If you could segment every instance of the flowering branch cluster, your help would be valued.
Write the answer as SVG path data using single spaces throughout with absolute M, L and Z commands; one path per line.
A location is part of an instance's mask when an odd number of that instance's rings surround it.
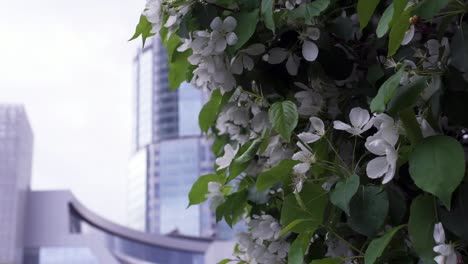
M 468 257 L 468 186 L 466 168 L 468 144 L 468 26 L 465 15 L 468 10 L 468 3 L 462 0 L 172 0 L 148 0 L 133 38 L 159 35 L 169 52 L 170 86 L 175 89 L 185 80 L 212 94 L 198 116 L 201 130 L 214 139 L 213 150 L 216 157 L 215 173 L 202 176 L 195 183 L 189 195 L 190 205 L 209 200 L 218 220 L 224 220 L 231 226 L 242 220 L 247 224 L 247 232 L 239 234 L 234 257 L 222 263 L 396 263 L 463 263 Z

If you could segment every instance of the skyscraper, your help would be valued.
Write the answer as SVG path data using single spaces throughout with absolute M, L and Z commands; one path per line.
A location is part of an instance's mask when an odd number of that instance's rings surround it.
M 27 195 L 30 185 L 32 162 L 33 134 L 24 107 L 19 105 L 0 105 L 0 263 L 22 263 L 23 249 L 23 229 L 24 225 Z
M 153 233 L 167 233 L 175 231 L 188 235 L 201 236 L 209 236 L 213 235 L 215 228 L 214 216 L 206 204 L 187 208 L 188 202 L 187 195 L 192 185 L 200 175 L 212 172 L 214 158 L 210 150 L 211 144 L 201 134 L 198 124 L 198 114 L 205 100 L 205 94 L 185 82 L 177 91 L 170 91 L 168 79 L 167 54 L 159 38 L 154 38 L 152 42 L 147 43 L 145 47 L 139 50 L 134 61 L 135 70 L 134 125 L 134 154 L 130 163 L 128 199 L 129 226 Z M 143 213 L 147 218 L 140 218 Z

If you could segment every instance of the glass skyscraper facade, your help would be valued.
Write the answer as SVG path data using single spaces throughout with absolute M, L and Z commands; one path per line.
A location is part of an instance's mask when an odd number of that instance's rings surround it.
M 32 161 L 33 135 L 24 107 L 19 105 L 0 105 L 0 263 L 22 263 L 24 227 L 26 199 L 30 184 Z
M 129 188 L 129 199 L 128 204 L 145 204 L 145 208 L 139 207 L 129 208 L 128 215 L 130 227 L 136 226 L 131 224 L 143 211 L 146 216 L 144 230 L 153 233 L 165 233 L 177 232 L 185 235 L 200 236 L 213 236 L 216 231 L 216 227 L 214 215 L 205 204 L 191 207 L 187 209 L 189 190 L 198 177 L 213 171 L 214 158 L 211 152 L 211 143 L 202 135 L 198 125 L 198 114 L 206 99 L 206 94 L 187 83 L 182 83 L 177 91 L 170 91 L 168 79 L 167 52 L 158 38 L 153 38 L 152 42 L 147 43 L 145 47 L 139 50 L 134 61 L 135 72 L 134 123 L 134 154 L 129 174 L 129 186 L 138 186 Z M 146 160 L 138 162 L 142 167 L 146 162 L 146 170 L 134 166 L 136 157 L 142 152 L 146 153 Z M 146 188 L 142 190 L 135 182 L 146 182 Z M 145 170 L 145 177 L 134 170 L 141 172 Z M 131 199 L 140 201 L 130 201 Z

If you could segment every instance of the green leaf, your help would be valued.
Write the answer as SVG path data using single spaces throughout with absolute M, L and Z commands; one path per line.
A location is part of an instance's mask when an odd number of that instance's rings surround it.
M 190 68 L 190 64 L 187 59 L 191 54 L 191 50 L 188 50 L 182 53 L 176 52 L 174 52 L 172 60 L 174 61 L 171 63 L 169 63 L 169 69 L 168 78 L 170 89 L 171 91 L 178 89 L 181 83 L 187 80 L 187 72 Z
M 365 260 L 365 264 L 372 264 L 376 263 L 376 261 L 382 254 L 387 246 L 390 242 L 393 237 L 400 229 L 404 227 L 404 225 L 403 225 L 391 229 L 385 233 L 382 237 L 372 240 L 367 249 L 364 256 Z
M 434 259 L 435 255 L 433 248 L 435 244 L 433 237 L 433 230 L 437 220 L 437 213 L 435 203 L 435 198 L 427 194 L 418 196 L 411 204 L 409 221 L 408 222 L 408 231 L 411 242 L 415 251 L 423 261 L 425 263 L 435 263 Z
M 225 220 L 227 224 L 231 227 L 238 221 L 240 217 L 244 212 L 245 207 L 247 206 L 247 190 L 242 190 L 244 191 L 237 192 L 230 195 L 226 197 L 226 199 L 223 205 L 223 214 Z
M 395 74 L 390 77 L 383 83 L 378 92 L 376 96 L 372 101 L 370 105 L 370 108 L 373 113 L 378 112 L 384 112 L 387 104 L 392 98 L 394 94 L 400 83 L 402 77 L 405 72 L 405 67 L 401 66 L 401 67 Z
M 392 56 L 396 53 L 400 46 L 403 40 L 406 33 L 410 26 L 410 19 L 414 6 L 410 6 L 399 16 L 395 18 L 396 14 L 396 6 L 392 22 L 392 27 L 390 31 L 389 37 L 388 52 L 388 57 Z
M 200 128 L 203 132 L 207 132 L 208 130 L 215 122 L 219 113 L 222 99 L 222 97 L 220 89 L 217 89 L 212 92 L 210 99 L 202 108 L 199 114 L 199 124 Z
M 451 54 L 452 60 L 451 64 L 461 72 L 468 72 L 468 39 L 467 41 L 468 35 L 468 24 L 462 24 L 453 37 L 451 43 Z
M 374 12 L 380 1 L 381 0 L 358 0 L 357 9 L 360 25 L 361 30 L 365 28 L 369 22 Z
M 448 4 L 449 0 L 424 0 L 420 2 L 419 2 L 415 9 L 415 14 L 419 16 L 420 18 L 425 19 L 432 19 L 434 16 L 438 14 L 440 10 L 444 8 Z
M 288 18 L 291 19 L 299 19 L 303 20 L 308 24 L 312 18 L 319 16 L 330 4 L 330 0 L 316 0 L 311 3 L 305 5 L 301 5 L 296 8 L 295 9 L 288 12 Z
M 390 184 L 386 184 L 385 189 L 387 192 L 389 200 L 389 211 L 391 223 L 396 226 L 402 224 L 407 213 L 407 206 L 406 202 L 405 195 L 396 185 Z
M 241 163 L 245 163 L 251 161 L 255 156 L 263 141 L 263 139 L 262 138 L 258 138 L 254 140 L 247 150 L 243 153 L 239 157 L 235 159 L 236 162 Z
M 349 204 L 352 198 L 358 190 L 360 182 L 359 176 L 355 175 L 339 180 L 335 187 L 330 194 L 330 202 L 336 206 L 341 209 L 349 216 Z
M 336 36 L 345 40 L 350 40 L 354 37 L 355 31 L 352 20 L 348 17 L 344 17 L 340 16 L 333 20 L 333 21 L 330 26 L 330 32 L 336 35 Z
M 176 34 L 171 34 L 164 41 L 163 39 L 163 43 L 165 46 L 167 51 L 168 57 L 168 62 L 169 64 L 174 61 L 175 57 L 174 56 L 175 53 L 179 53 L 177 52 L 177 48 L 181 42 L 180 37 Z
M 284 181 L 292 175 L 292 167 L 299 163 L 299 161 L 291 160 L 282 160 L 279 164 L 274 167 L 259 174 L 257 179 L 256 186 L 258 191 L 263 191 L 272 186 L 276 184 Z
M 287 226 L 292 222 L 298 219 L 307 219 L 291 228 L 291 232 L 301 233 L 304 232 L 314 232 L 320 225 L 322 223 L 325 210 L 328 200 L 325 192 L 319 184 L 314 184 L 308 183 L 303 186 L 303 188 L 299 196 L 303 203 L 305 208 L 302 208 L 299 204 L 294 194 L 290 194 L 285 198 L 281 212 L 280 222 L 283 226 Z
M 234 32 L 237 34 L 238 40 L 236 44 L 230 48 L 230 52 L 234 52 L 241 48 L 252 36 L 255 32 L 257 24 L 259 20 L 259 11 L 260 10 L 256 9 L 250 12 L 242 12 L 236 15 L 235 17 L 238 23 L 238 24 Z
M 438 197 L 448 209 L 450 207 L 452 194 L 462 181 L 465 173 L 465 161 L 464 150 L 458 141 L 453 138 L 446 136 L 433 136 L 424 139 L 420 144 L 416 145 L 409 158 L 409 169 L 411 177 L 417 186 L 421 189 Z
M 323 259 L 314 260 L 309 264 L 341 264 L 343 261 L 343 259 L 339 258 L 325 258 Z
M 420 95 L 428 85 L 429 77 L 424 77 L 409 83 L 397 89 L 395 93 L 391 99 L 388 104 L 387 111 L 391 115 L 395 115 L 402 110 L 412 107 L 416 104 L 417 100 L 420 96 Z
M 291 246 L 288 253 L 288 264 L 303 264 L 304 258 L 304 256 L 309 246 L 313 233 L 311 232 L 306 232 L 304 233 L 300 233 L 298 236 L 291 245 Z
M 376 31 L 377 35 L 378 38 L 382 38 L 388 31 L 390 27 L 390 24 L 392 20 L 394 12 L 394 7 L 393 3 L 387 7 L 379 21 Z
M 282 236 L 289 232 L 295 227 L 299 224 L 305 221 L 307 221 L 307 219 L 296 219 L 290 223 L 285 227 L 283 228 L 279 234 L 279 236 Z
M 248 144 L 244 144 L 238 152 L 236 156 L 229 167 L 229 176 L 227 180 L 227 182 L 229 182 L 235 178 L 244 171 L 248 166 L 256 154 L 262 142 L 262 138 L 259 138 Z
M 275 22 L 273 17 L 274 1 L 272 0 L 262 0 L 261 7 L 261 13 L 265 26 L 269 29 L 274 33 L 275 33 Z
M 348 219 L 349 226 L 358 233 L 371 237 L 375 236 L 383 225 L 389 210 L 389 203 L 387 193 L 378 187 L 374 186 L 368 186 L 357 192 L 351 201 L 350 206 L 350 216 Z
M 423 137 L 420 124 L 417 120 L 416 116 L 413 109 L 409 108 L 405 108 L 407 109 L 401 109 L 399 115 L 401 123 L 405 130 L 407 138 L 409 139 L 413 146 L 417 144 L 421 141 Z
M 374 87 L 377 82 L 377 81 L 384 77 L 384 73 L 380 65 L 381 64 L 373 64 L 369 66 L 367 76 L 367 81 Z
M 219 262 L 216 264 L 226 264 L 232 261 L 231 259 L 224 259 Z
M 156 35 L 152 33 L 151 32 L 152 28 L 152 24 L 147 20 L 146 16 L 141 15 L 139 21 L 139 22 L 136 27 L 134 35 L 129 39 L 129 41 L 133 40 L 137 38 L 141 35 L 143 46 L 145 45 L 145 42 L 147 38 Z
M 290 141 L 291 134 L 293 130 L 294 130 L 298 123 L 298 114 L 296 105 L 290 101 L 285 101 L 281 102 L 277 102 L 272 105 L 269 111 L 269 118 L 272 125 L 275 130 L 288 142 Z
M 210 182 L 214 182 L 223 183 L 224 179 L 222 176 L 214 174 L 207 174 L 209 175 L 204 175 L 198 178 L 197 180 L 193 185 L 189 193 L 189 204 L 188 206 L 199 204 L 207 200 L 208 199 L 204 196 L 209 193 L 208 192 L 208 183 Z
M 444 208 L 440 211 L 441 219 L 444 226 L 453 233 L 458 236 L 464 240 L 468 240 L 468 187 L 468 183 L 465 182 L 454 196 L 454 203 L 450 211 L 449 211 Z

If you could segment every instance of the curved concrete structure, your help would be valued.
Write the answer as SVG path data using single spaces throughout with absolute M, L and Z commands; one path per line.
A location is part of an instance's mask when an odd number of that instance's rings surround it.
M 137 264 L 147 264 L 151 263 L 168 264 L 212 264 L 228 256 L 232 251 L 233 243 L 227 242 L 216 242 L 210 239 L 173 235 L 161 235 L 149 234 L 133 230 L 109 221 L 94 213 L 83 205 L 68 191 L 39 191 L 29 193 L 28 201 L 27 220 L 25 240 L 25 264 L 48 264 L 52 263 L 69 264 L 116 264 L 120 263 Z M 224 252 L 219 248 L 225 248 Z

